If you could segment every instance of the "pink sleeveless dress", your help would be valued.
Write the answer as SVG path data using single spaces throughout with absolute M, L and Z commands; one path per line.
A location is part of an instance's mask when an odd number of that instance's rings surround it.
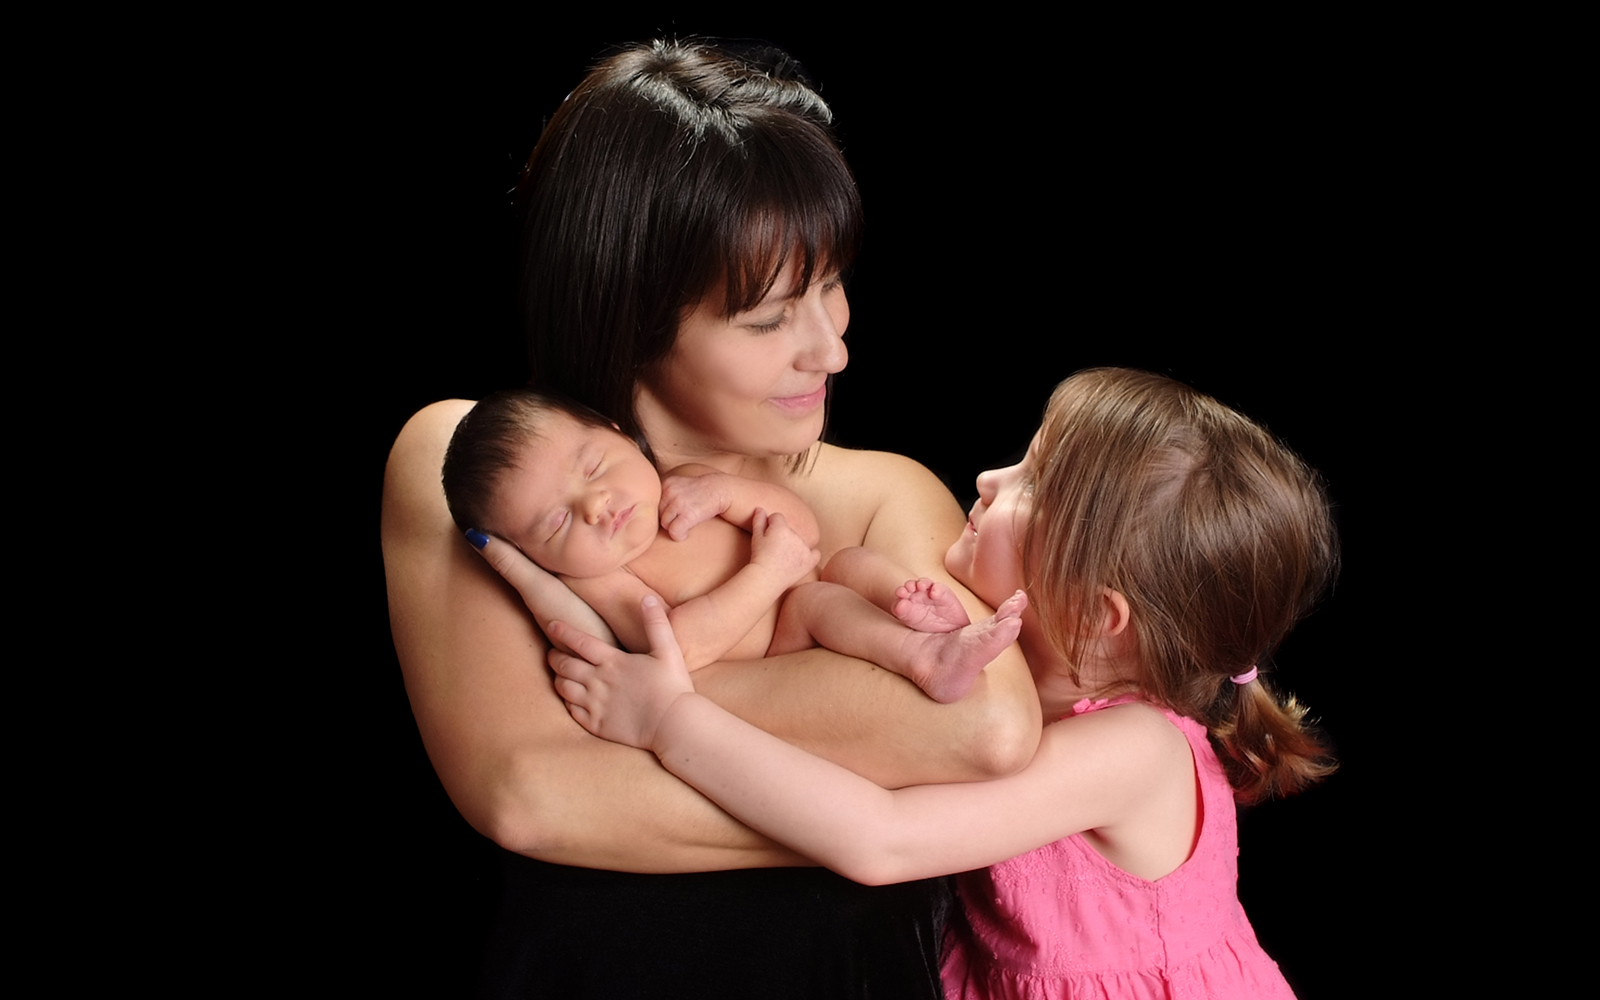
M 1202 811 L 1199 837 L 1191 857 L 1173 873 L 1153 882 L 1125 873 L 1099 855 L 1077 834 L 986 869 L 957 876 L 963 914 L 954 914 L 947 931 L 942 973 L 947 1000 L 1030 1000 L 1159 998 L 1163 1000 L 1293 1000 L 1293 994 L 1276 965 L 1261 948 L 1236 896 L 1237 825 L 1232 790 L 1202 725 L 1167 711 L 1165 715 L 1188 739 L 1196 766 Z M 1076 714 L 1135 700 L 1126 697 L 1096 704 L 1079 703 Z

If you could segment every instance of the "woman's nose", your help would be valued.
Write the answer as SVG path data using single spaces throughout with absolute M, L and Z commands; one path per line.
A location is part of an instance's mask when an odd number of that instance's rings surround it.
M 811 301 L 805 303 L 807 343 L 804 367 L 809 370 L 821 371 L 831 374 L 844 370 L 848 362 L 848 351 L 842 339 L 850 317 L 848 307 L 841 290 L 815 295 L 808 294 L 805 298 Z

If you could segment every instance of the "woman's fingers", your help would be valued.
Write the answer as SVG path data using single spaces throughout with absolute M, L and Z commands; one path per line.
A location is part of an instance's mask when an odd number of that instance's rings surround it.
M 486 561 L 504 578 L 515 585 L 523 567 L 533 565 L 516 547 L 495 536 L 487 534 L 476 529 L 466 531 L 467 539 Z
M 467 539 L 496 572 L 516 589 L 531 609 L 535 606 L 535 598 L 542 589 L 559 583 L 551 574 L 531 561 L 520 549 L 498 537 L 474 529 L 466 532 Z

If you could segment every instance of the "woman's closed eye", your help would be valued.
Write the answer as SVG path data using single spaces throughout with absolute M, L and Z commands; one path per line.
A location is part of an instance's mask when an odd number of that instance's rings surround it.
M 748 324 L 748 328 L 757 333 L 770 333 L 775 332 L 781 328 L 789 318 L 790 313 L 787 308 L 769 321 Z

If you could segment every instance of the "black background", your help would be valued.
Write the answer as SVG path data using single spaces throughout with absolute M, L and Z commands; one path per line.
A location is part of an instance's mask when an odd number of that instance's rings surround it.
M 365 52 L 277 125 L 297 139 L 277 168 L 303 192 L 291 223 L 304 228 L 304 282 L 329 292 L 303 351 L 327 386 L 326 424 L 297 464 L 334 488 L 317 510 L 337 523 L 336 567 L 308 574 L 303 599 L 339 625 L 306 657 L 314 694 L 291 694 L 307 765 L 283 778 L 302 923 L 294 947 L 335 961 L 327 974 L 352 986 L 391 983 L 405 994 L 450 996 L 467 988 L 496 885 L 489 848 L 452 809 L 422 751 L 388 635 L 377 524 L 383 460 L 401 424 L 422 404 L 521 382 L 525 369 L 510 307 L 513 255 L 508 191 L 546 116 L 606 44 L 667 33 L 766 38 L 792 51 L 817 80 L 861 189 L 868 230 L 851 282 L 850 366 L 838 379 L 830 436 L 840 444 L 902 452 L 927 464 L 969 505 L 977 471 L 1012 458 L 1032 434 L 1051 386 L 1081 366 L 1120 363 L 1170 373 L 1261 420 L 1324 472 L 1337 507 L 1346 563 L 1336 593 L 1294 634 L 1278 656 L 1280 681 L 1313 707 L 1336 743 L 1343 769 L 1309 794 L 1242 813 L 1240 894 L 1262 941 L 1304 998 L 1345 995 L 1390 948 L 1389 929 L 1411 906 L 1409 883 L 1383 874 L 1396 852 L 1375 850 L 1373 829 L 1394 824 L 1401 783 L 1386 770 L 1399 738 L 1382 695 L 1412 653 L 1371 633 L 1393 617 L 1393 584 L 1407 560 L 1412 388 L 1430 359 L 1408 351 L 1432 158 L 1409 108 L 1420 91 L 1375 43 L 1287 30 L 1272 46 L 1196 44 L 1173 27 L 1115 34 L 1007 24 L 988 29 L 919 26 L 896 31 L 784 26 L 771 17 L 741 21 L 655 20 L 489 26 L 459 49 L 413 26 L 390 49 Z

